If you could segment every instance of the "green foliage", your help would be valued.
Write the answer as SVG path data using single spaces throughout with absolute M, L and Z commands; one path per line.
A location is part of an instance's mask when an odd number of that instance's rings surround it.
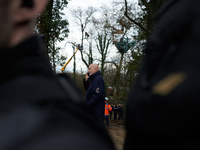
M 138 70 L 140 66 L 141 61 L 144 51 L 146 45 L 146 41 L 147 41 L 152 30 L 154 26 L 155 20 L 158 13 L 161 8 L 167 1 L 168 0 L 138 0 L 138 4 L 140 9 L 140 11 L 135 11 L 133 5 L 128 5 L 127 3 L 126 10 L 127 8 L 127 13 L 125 14 L 130 21 L 132 22 L 133 26 L 133 27 L 137 32 L 137 34 L 132 36 L 134 37 L 134 38 L 137 42 L 135 49 L 133 49 L 131 57 L 132 57 L 131 61 L 127 63 L 125 67 L 127 70 L 126 78 L 128 79 L 126 83 L 130 83 L 134 82 L 136 76 L 138 72 Z
M 52 61 L 52 65 L 55 72 L 55 70 L 56 64 L 60 63 L 61 60 L 63 60 L 63 56 L 62 58 L 58 58 L 60 57 L 59 52 L 60 48 L 59 47 L 55 47 L 56 42 L 60 42 L 64 40 L 68 35 L 69 32 L 68 27 L 68 21 L 63 19 L 63 15 L 62 10 L 67 6 L 68 2 L 67 0 L 50 0 L 50 1 L 46 9 L 42 15 L 38 18 L 37 23 L 36 31 L 41 34 L 44 34 L 45 36 L 45 41 L 47 49 L 46 48 L 46 53 L 49 57 L 51 63 Z
M 136 33 L 135 38 L 136 39 L 138 44 L 141 44 L 138 47 L 140 50 L 142 53 L 145 48 L 146 41 L 148 40 L 150 33 L 152 30 L 154 26 L 155 20 L 158 13 L 161 8 L 167 1 L 168 0 L 138 0 L 138 6 L 135 2 L 135 4 L 128 4 L 126 0 L 125 1 L 125 9 L 124 7 L 125 12 L 125 16 L 129 19 L 132 24 L 133 28 L 137 31 L 137 35 Z
M 156 15 L 157 17 L 158 12 L 161 8 L 163 5 L 163 4 L 167 2 L 167 0 L 139 0 L 139 3 L 138 3 L 142 11 L 142 12 L 139 13 L 140 17 L 138 18 L 141 23 L 139 24 L 143 24 L 143 26 L 145 30 L 141 30 L 140 35 L 142 37 L 146 39 L 144 40 L 147 40 L 150 33 L 153 28 L 155 21 Z
M 115 73 L 113 76 L 114 81 L 112 85 L 116 90 L 116 94 L 115 98 L 126 99 L 127 96 L 138 74 L 139 68 L 141 64 L 141 60 L 144 54 L 144 50 L 151 31 L 153 29 L 156 17 L 158 12 L 167 0 L 138 0 L 138 3 L 129 4 L 125 1 L 125 7 L 120 5 L 122 3 L 115 3 L 116 9 L 119 11 L 115 11 L 115 15 L 111 15 L 117 20 L 116 24 L 109 24 L 115 22 L 115 21 L 106 20 L 106 27 L 114 27 L 115 31 L 119 31 L 115 29 L 120 29 L 123 31 L 121 39 L 129 36 L 130 42 L 131 41 L 136 41 L 135 46 L 130 48 L 130 50 L 124 53 L 123 49 L 129 49 L 125 47 L 125 42 L 121 41 L 113 41 L 121 54 L 125 54 L 126 59 L 122 62 L 123 55 L 121 57 L 119 65 L 115 65 L 116 68 Z M 131 34 L 132 38 L 130 38 Z M 132 33 L 129 32 L 132 31 Z
M 133 60 L 129 61 L 127 65 L 128 66 L 125 66 L 126 71 L 127 69 L 126 76 L 125 74 L 127 81 L 126 79 L 126 84 L 130 89 L 132 85 L 132 84 L 136 78 L 138 74 L 139 68 L 141 64 L 141 60 L 143 55 L 141 53 L 137 52 L 132 52 L 132 54 Z

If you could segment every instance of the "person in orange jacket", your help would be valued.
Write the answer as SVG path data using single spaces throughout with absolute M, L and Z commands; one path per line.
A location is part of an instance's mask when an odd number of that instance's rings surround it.
M 109 124 L 109 114 L 112 110 L 112 108 L 110 104 L 108 103 L 108 99 L 109 98 L 105 97 L 105 109 L 104 118 L 106 121 L 106 125 L 108 128 Z

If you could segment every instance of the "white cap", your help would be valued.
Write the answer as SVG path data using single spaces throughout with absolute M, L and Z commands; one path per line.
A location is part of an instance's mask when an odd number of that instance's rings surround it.
M 109 98 L 105 97 L 105 100 L 108 101 L 108 99 Z

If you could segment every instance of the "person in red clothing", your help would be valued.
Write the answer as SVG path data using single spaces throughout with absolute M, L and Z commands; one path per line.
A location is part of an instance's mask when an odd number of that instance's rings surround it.
M 106 121 L 106 125 L 108 128 L 109 124 L 109 114 L 112 110 L 112 108 L 110 104 L 108 103 L 108 99 L 109 98 L 105 97 L 105 109 L 104 118 Z

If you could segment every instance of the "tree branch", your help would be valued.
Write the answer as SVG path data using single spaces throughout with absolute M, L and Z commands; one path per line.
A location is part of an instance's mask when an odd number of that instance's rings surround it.
M 127 1 L 128 0 L 125 0 L 125 10 L 124 14 L 128 19 L 139 27 L 144 31 L 146 31 L 146 28 L 142 26 L 142 25 L 131 18 L 128 14 Z

